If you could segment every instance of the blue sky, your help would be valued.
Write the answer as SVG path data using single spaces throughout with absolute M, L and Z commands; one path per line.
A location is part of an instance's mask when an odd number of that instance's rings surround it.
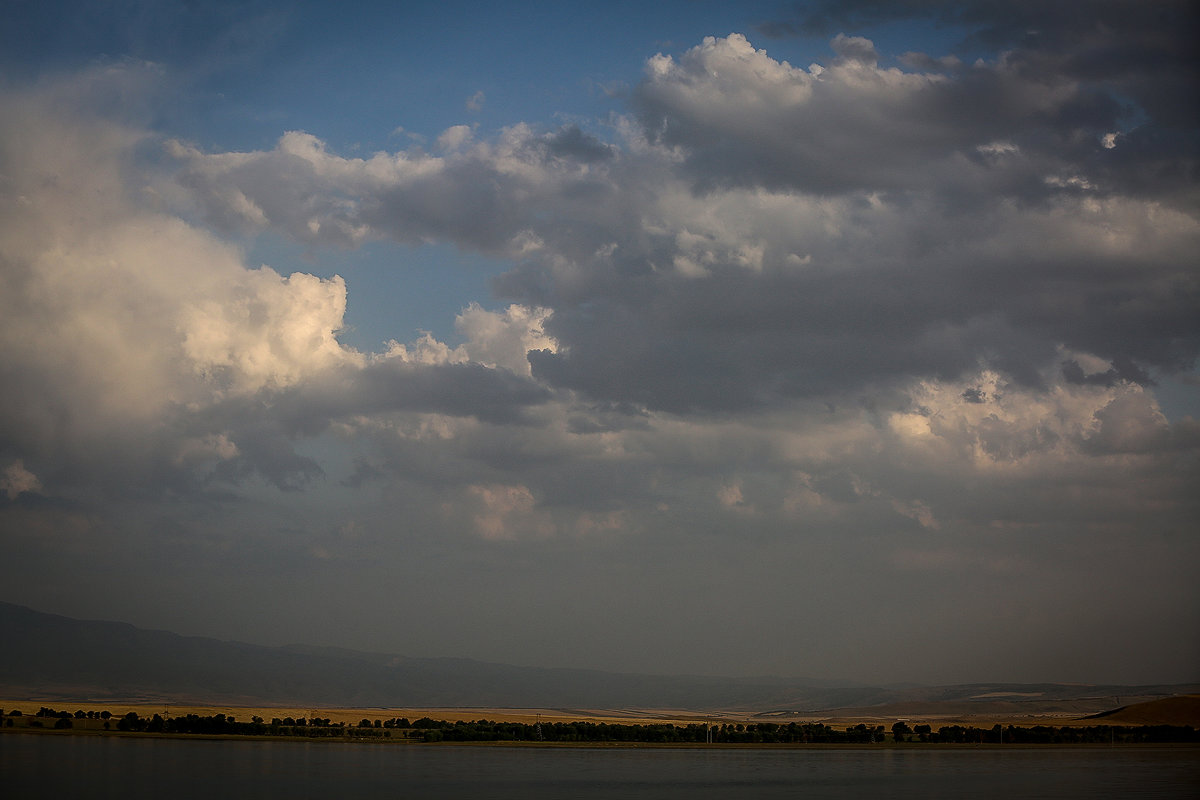
M 1197 506 L 1198 215 L 1195 13 L 1186 3 L 938 3 L 861 1 L 837 3 L 14 3 L 0 35 L 0 436 L 0 553 L 10 568 L 3 599 L 50 611 L 274 645 L 299 641 L 409 654 L 648 672 L 801 675 L 866 682 L 1016 680 L 1149 682 L 1200 680 Z

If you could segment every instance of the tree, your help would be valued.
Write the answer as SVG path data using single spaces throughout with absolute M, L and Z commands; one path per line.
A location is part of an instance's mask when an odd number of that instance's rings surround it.
M 118 721 L 117 726 L 118 730 L 125 731 L 139 731 L 144 729 L 145 722 L 140 719 L 136 712 L 130 711 Z

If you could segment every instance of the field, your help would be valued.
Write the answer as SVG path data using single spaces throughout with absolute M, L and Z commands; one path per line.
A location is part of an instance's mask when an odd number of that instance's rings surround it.
M 1022 727 L 1088 725 L 1187 725 L 1200 727 L 1200 695 L 1189 695 L 1129 704 L 1119 711 L 1115 704 L 1107 706 L 1105 715 L 1096 717 L 1096 708 L 1062 709 L 1059 705 L 1040 710 L 1036 704 L 1024 704 L 1016 711 L 990 704 L 939 703 L 903 704 L 802 714 L 779 712 L 723 711 L 700 712 L 674 709 L 485 708 L 391 708 L 375 707 L 357 708 L 278 706 L 247 706 L 193 703 L 135 702 L 75 702 L 59 699 L 0 699 L 0 707 L 6 715 L 14 709 L 31 716 L 44 706 L 60 711 L 110 711 L 116 718 L 132 711 L 145 718 L 160 713 L 163 717 L 227 715 L 246 722 L 257 716 L 266 720 L 319 717 L 353 725 L 364 719 L 427 718 L 450 721 L 488 720 L 531 724 L 539 720 L 546 723 L 581 721 L 634 724 L 670 723 L 675 725 L 774 722 L 819 722 L 839 729 L 860 724 L 891 726 L 896 720 L 933 726 L 959 725 L 990 728 L 996 724 Z
M 223 714 L 246 722 L 256 716 L 269 721 L 273 718 L 326 718 L 335 723 L 357 724 L 361 719 L 428 718 L 449 721 L 487 720 L 533 724 L 539 720 L 546 723 L 578 721 L 607 722 L 630 724 L 669 723 L 683 725 L 710 720 L 715 723 L 752 721 L 754 715 L 721 713 L 703 714 L 688 711 L 652 710 L 535 709 L 490 708 L 389 708 L 373 707 L 357 708 L 278 706 L 242 706 L 215 704 L 202 704 L 94 702 L 73 702 L 60 699 L 40 700 L 0 700 L 0 707 L 5 714 L 14 709 L 30 716 L 44 706 L 60 711 L 110 711 L 116 718 L 132 711 L 144 717 L 160 714 L 167 718 L 192 714 L 203 716 Z

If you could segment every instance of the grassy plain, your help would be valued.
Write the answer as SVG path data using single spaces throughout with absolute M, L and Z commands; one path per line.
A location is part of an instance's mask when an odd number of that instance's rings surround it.
M 996 724 L 1023 727 L 1089 725 L 1146 725 L 1163 724 L 1200 726 L 1200 695 L 1188 695 L 1134 704 L 1097 718 L 1082 709 L 1039 710 L 1034 704 L 1017 711 L 984 707 L 976 711 L 966 704 L 943 703 L 905 704 L 804 713 L 721 710 L 702 712 L 674 709 L 625 709 L 441 707 L 324 707 L 231 705 L 176 702 L 103 702 L 54 699 L 0 699 L 0 708 L 6 714 L 15 709 L 29 716 L 45 705 L 58 711 L 110 711 L 116 718 L 132 711 L 143 717 L 226 714 L 246 723 L 256 716 L 268 721 L 274 718 L 324 718 L 353 725 L 362 720 L 407 718 L 412 722 L 422 717 L 453 722 L 483 720 L 532 724 L 540 719 L 543 723 L 584 721 L 628 724 L 759 723 L 819 722 L 839 729 L 860 724 L 889 726 L 896 721 L 933 726 L 958 725 L 990 728 Z
M 257 716 L 269 721 L 273 718 L 325 718 L 337 723 L 357 724 L 361 720 L 404 718 L 415 720 L 424 717 L 451 722 L 481 720 L 532 724 L 540 720 L 545 723 L 583 721 L 634 724 L 668 723 L 682 725 L 710 720 L 715 723 L 753 721 L 753 715 L 720 713 L 709 714 L 676 710 L 638 710 L 473 708 L 451 707 L 378 707 L 248 706 L 195 703 L 111 702 L 72 701 L 57 699 L 0 700 L 0 707 L 6 715 L 10 710 L 19 710 L 26 715 L 34 714 L 43 706 L 59 711 L 110 711 L 116 718 L 133 711 L 143 718 L 158 713 L 165 717 L 175 717 L 193 714 L 204 716 L 223 714 L 247 722 Z
M 1200 728 L 1200 696 L 1191 695 L 1129 705 L 1126 709 L 1095 718 L 1092 711 L 1078 710 L 1039 711 L 1033 707 L 1016 712 L 992 708 L 974 712 L 967 704 L 913 703 L 795 714 L 778 711 L 759 712 L 742 710 L 691 711 L 679 709 L 560 709 L 460 708 L 328 708 L 324 706 L 272 705 L 237 705 L 194 703 L 163 703 L 77 702 L 61 699 L 0 699 L 0 707 L 6 714 L 15 709 L 30 716 L 43 706 L 59 711 L 109 711 L 118 718 L 133 710 L 139 717 L 225 714 L 245 723 L 253 718 L 320 717 L 353 725 L 362 720 L 389 720 L 406 716 L 411 721 L 424 717 L 451 722 L 481 720 L 500 722 L 603 722 L 633 724 L 671 723 L 681 727 L 691 723 L 820 722 L 839 729 L 858 725 L 890 727 L 897 719 L 912 724 L 924 723 L 936 728 L 956 724 L 989 729 L 997 723 L 1021 727 L 1044 726 L 1092 726 L 1096 724 L 1189 724 Z

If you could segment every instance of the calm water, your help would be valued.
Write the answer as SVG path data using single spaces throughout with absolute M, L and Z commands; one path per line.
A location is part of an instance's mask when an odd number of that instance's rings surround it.
M 701 749 L 510 748 L 286 742 L 190 741 L 79 736 L 0 735 L 0 785 L 9 796 L 108 797 L 232 798 L 245 796 L 303 798 L 354 797 L 457 798 L 542 800 L 548 798 L 806 798 L 922 798 L 957 796 L 1029 798 L 1200 797 L 1200 748 L 906 749 L 733 750 Z

